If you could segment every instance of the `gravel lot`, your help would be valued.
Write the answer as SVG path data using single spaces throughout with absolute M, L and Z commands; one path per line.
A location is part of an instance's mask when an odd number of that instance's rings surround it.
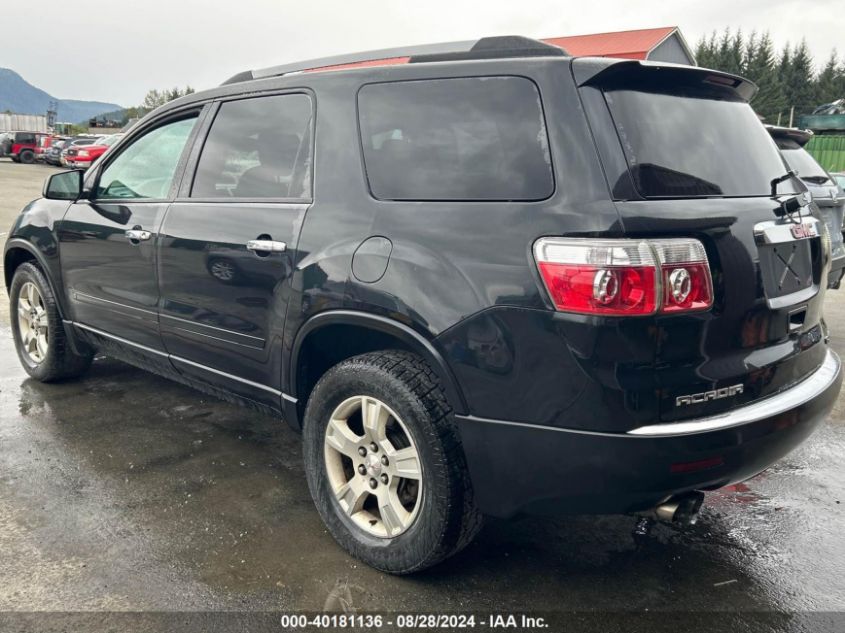
M 17 362 L 8 323 L 8 302 L 3 296 L 0 307 L 0 611 L 274 611 L 511 612 L 572 611 L 659 612 L 651 630 L 676 630 L 681 622 L 711 622 L 701 611 L 740 612 L 845 611 L 845 466 L 845 420 L 841 398 L 831 419 L 807 444 L 747 484 L 708 495 L 700 522 L 690 527 L 657 526 L 646 543 L 636 544 L 630 535 L 634 520 L 624 517 L 580 517 L 563 520 L 529 518 L 490 522 L 468 550 L 438 568 L 414 577 L 395 578 L 367 569 L 341 551 L 323 528 L 306 489 L 298 436 L 277 420 L 221 402 L 114 361 L 100 358 L 83 380 L 50 386 L 30 381 Z M 20 208 L 37 195 L 51 168 L 0 161 L 0 243 Z M 826 313 L 836 350 L 845 357 L 845 292 L 829 293 Z M 608 618 L 584 616 L 582 627 L 606 630 Z M 778 618 L 772 627 L 790 631 L 797 624 L 794 618 Z

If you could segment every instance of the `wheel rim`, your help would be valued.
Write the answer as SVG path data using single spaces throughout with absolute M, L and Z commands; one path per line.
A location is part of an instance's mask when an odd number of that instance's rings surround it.
M 27 281 L 21 288 L 18 298 L 18 313 L 19 335 L 22 348 L 31 361 L 37 364 L 42 362 L 48 353 L 48 336 L 49 332 L 48 317 L 41 294 L 35 284 Z
M 418 451 L 406 426 L 395 412 L 378 399 L 368 396 L 354 396 L 341 403 L 333 412 L 326 429 L 324 440 L 324 452 L 330 488 L 341 508 L 357 526 L 369 534 L 383 538 L 394 538 L 407 530 L 415 521 L 422 499 L 422 468 Z

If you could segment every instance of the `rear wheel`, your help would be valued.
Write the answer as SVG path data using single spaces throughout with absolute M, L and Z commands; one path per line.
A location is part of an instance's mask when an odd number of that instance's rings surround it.
M 460 550 L 473 539 L 481 525 L 481 517 L 475 506 L 463 452 L 446 399 L 433 371 L 419 357 L 401 350 L 368 353 L 342 362 L 327 372 L 314 388 L 305 413 L 304 454 L 309 488 L 322 518 L 337 542 L 353 555 L 379 570 L 400 574 L 426 569 Z
M 30 164 L 34 162 L 34 155 L 33 151 L 29 150 L 24 150 L 20 153 L 19 158 L 20 162 L 27 164 Z
M 10 290 L 11 323 L 16 347 L 20 362 L 30 376 L 42 382 L 48 382 L 78 376 L 89 368 L 94 353 L 86 350 L 83 354 L 75 352 L 68 343 L 55 299 L 51 289 L 41 270 L 32 263 L 23 263 L 15 271 Z

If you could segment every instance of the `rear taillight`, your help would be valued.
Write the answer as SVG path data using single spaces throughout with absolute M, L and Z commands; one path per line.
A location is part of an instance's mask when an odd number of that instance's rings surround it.
M 653 240 L 648 242 L 656 252 L 661 271 L 661 281 L 663 289 L 663 297 L 661 312 L 668 313 L 709 309 L 713 302 L 713 296 L 711 274 L 704 245 L 696 239 L 677 239 Z
M 699 240 L 685 238 L 646 240 L 571 238 L 542 238 L 534 244 L 534 255 L 546 288 L 556 308 L 561 311 L 612 316 L 686 312 L 707 309 L 712 305 L 712 282 L 705 249 Z

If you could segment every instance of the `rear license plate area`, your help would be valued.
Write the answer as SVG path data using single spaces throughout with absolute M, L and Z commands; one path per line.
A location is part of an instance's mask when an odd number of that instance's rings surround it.
M 813 286 L 813 267 L 811 247 L 811 239 L 802 239 L 789 242 L 759 245 L 760 270 L 766 296 L 771 299 L 795 293 Z

